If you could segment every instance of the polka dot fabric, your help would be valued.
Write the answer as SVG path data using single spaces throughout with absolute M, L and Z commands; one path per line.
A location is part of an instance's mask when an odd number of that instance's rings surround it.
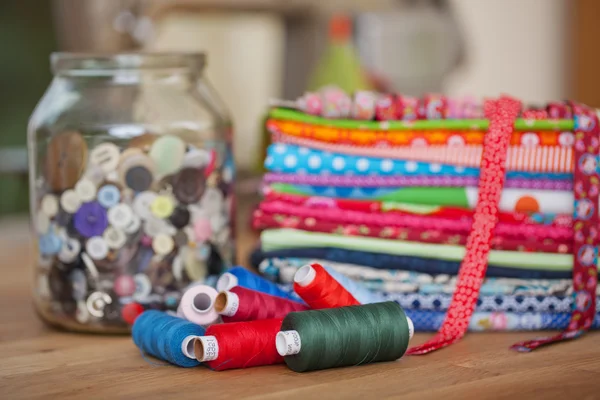
M 409 349 L 406 354 L 415 355 L 426 354 L 452 344 L 462 338 L 468 329 L 470 318 L 475 308 L 479 293 L 487 267 L 487 262 L 494 228 L 497 222 L 498 206 L 505 179 L 506 156 L 515 121 L 521 108 L 521 103 L 517 100 L 505 96 L 500 99 L 487 101 L 484 106 L 484 112 L 490 123 L 488 132 L 485 138 L 479 185 L 479 199 L 476 207 L 473 226 L 468 238 L 466 248 L 466 254 L 459 271 L 457 287 L 444 322 L 437 335 L 431 340 L 422 345 Z
M 600 144 L 600 131 L 598 115 L 584 105 L 571 104 L 575 117 L 575 129 L 574 204 L 574 229 L 573 250 L 574 260 L 573 271 L 574 301 L 572 315 L 566 331 L 555 336 L 527 341 L 515 344 L 510 348 L 522 352 L 529 352 L 542 346 L 566 340 L 577 338 L 590 329 L 595 318 L 596 304 L 597 271 L 599 224 L 597 205 L 600 186 L 600 177 L 598 173 L 598 159 Z

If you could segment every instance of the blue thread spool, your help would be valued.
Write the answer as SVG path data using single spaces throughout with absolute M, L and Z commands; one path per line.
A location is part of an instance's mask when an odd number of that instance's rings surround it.
M 136 319 L 132 329 L 132 333 L 133 341 L 140 350 L 157 358 L 182 367 L 193 367 L 200 364 L 195 358 L 193 351 L 193 343 L 195 338 L 204 335 L 205 331 L 202 327 L 187 321 L 159 311 L 150 310 L 145 312 Z
M 258 291 L 275 296 L 299 302 L 298 297 L 293 293 L 289 293 L 280 288 L 276 284 L 265 279 L 256 274 L 253 273 L 242 267 L 233 267 L 221 276 L 217 282 L 216 287 L 218 291 L 226 291 L 236 286 L 240 286 Z

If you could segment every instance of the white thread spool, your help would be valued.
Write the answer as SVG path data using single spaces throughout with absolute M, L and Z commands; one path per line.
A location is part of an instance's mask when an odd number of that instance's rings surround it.
M 214 308 L 214 303 L 217 296 L 217 291 L 211 287 L 206 285 L 195 285 L 187 290 L 183 295 L 178 310 L 178 314 L 193 323 L 204 326 L 209 325 L 215 322 L 219 319 L 219 315 Z

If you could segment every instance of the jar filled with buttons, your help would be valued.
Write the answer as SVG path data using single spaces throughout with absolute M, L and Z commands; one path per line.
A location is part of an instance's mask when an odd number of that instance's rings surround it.
M 136 315 L 145 309 L 176 310 L 182 292 L 193 282 L 209 283 L 233 262 L 234 248 L 232 229 L 234 168 L 231 150 L 231 124 L 226 110 L 203 74 L 206 56 L 198 53 L 141 53 L 106 55 L 55 53 L 51 57 L 54 79 L 31 116 L 28 131 L 31 215 L 36 252 L 33 258 L 35 303 L 39 315 L 50 324 L 72 330 L 105 333 L 127 332 Z

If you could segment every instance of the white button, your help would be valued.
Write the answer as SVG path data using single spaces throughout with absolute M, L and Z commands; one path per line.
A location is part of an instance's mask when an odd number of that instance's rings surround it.
M 77 302 L 77 308 L 75 313 L 75 317 L 78 322 L 82 324 L 85 324 L 89 322 L 90 318 L 90 313 L 87 307 L 87 305 L 85 301 L 81 301 Z
M 106 180 L 110 182 L 118 182 L 121 180 L 117 171 L 112 171 L 106 175 Z
M 192 167 L 199 168 L 204 166 L 208 164 L 210 160 L 210 153 L 204 149 L 193 148 L 188 151 L 185 155 L 183 159 L 182 167 Z
M 50 220 L 48 216 L 44 213 L 40 212 L 38 212 L 36 218 L 36 228 L 37 232 L 41 234 L 45 234 L 48 232 L 50 225 Z
M 141 225 L 141 221 L 139 217 L 137 215 L 133 214 L 132 213 L 131 219 L 129 223 L 126 227 L 123 228 L 126 233 L 129 234 L 133 234 L 139 231 Z
M 78 181 L 74 189 L 77 194 L 82 202 L 88 202 L 94 200 L 96 196 L 97 189 L 94 183 L 90 180 L 86 179 L 81 179 L 83 180 Z
M 167 222 L 153 217 L 147 219 L 144 223 L 144 227 L 143 229 L 145 234 L 153 238 L 160 234 L 164 234 L 170 236 L 174 236 L 176 233 L 176 229 Z
M 138 194 L 135 198 L 133 202 L 133 209 L 138 216 L 144 220 L 153 217 L 151 210 L 151 206 L 158 194 L 149 191 L 145 191 Z
M 132 210 L 130 206 L 124 203 L 120 203 L 112 207 L 108 210 L 107 217 L 110 224 L 119 229 L 123 230 L 128 227 L 132 220 L 134 215 Z
M 97 165 L 91 164 L 90 164 L 84 174 L 84 178 L 89 180 L 93 182 L 94 184 L 99 185 L 104 180 L 105 176 L 105 174 L 101 167 Z
M 152 244 L 153 249 L 157 255 L 167 255 L 172 251 L 174 247 L 174 243 L 171 237 L 164 234 L 159 234 L 154 237 Z
M 115 170 L 118 165 L 120 157 L 120 152 L 119 148 L 115 145 L 111 143 L 104 143 L 97 146 L 91 151 L 90 156 L 90 161 L 92 164 L 100 166 L 105 173 L 108 173 Z
M 88 254 L 92 259 L 97 260 L 103 260 L 108 254 L 109 249 L 107 243 L 101 236 L 95 236 L 87 240 L 86 246 L 86 250 Z
M 117 250 L 123 247 L 127 240 L 126 234 L 122 230 L 118 229 L 113 226 L 109 226 L 104 232 L 103 237 L 105 241 L 109 248 Z
M 219 189 L 213 188 L 207 188 L 200 202 L 202 209 L 206 211 L 209 215 L 213 215 L 221 212 L 223 205 L 224 198 L 222 194 Z
M 112 299 L 108 294 L 100 292 L 93 292 L 88 298 L 86 302 L 87 309 L 92 316 L 100 318 L 104 316 L 104 309 L 107 305 L 112 303 Z
M 63 241 L 63 245 L 58 255 L 59 260 L 66 263 L 70 263 L 76 260 L 81 250 L 81 246 L 80 242 L 76 239 L 72 238 L 67 238 Z
M 42 212 L 48 216 L 49 218 L 53 218 L 58 213 L 59 207 L 58 201 L 56 196 L 48 194 L 43 197 L 41 203 L 41 208 Z
M 136 290 L 132 297 L 137 301 L 143 300 L 147 298 L 150 294 L 152 290 L 152 285 L 149 277 L 144 274 L 140 273 L 134 276 L 134 280 L 136 285 Z
M 81 204 L 81 200 L 78 194 L 74 190 L 70 189 L 63 192 L 60 200 L 60 204 L 64 211 L 72 214 L 76 212 L 80 208 Z

